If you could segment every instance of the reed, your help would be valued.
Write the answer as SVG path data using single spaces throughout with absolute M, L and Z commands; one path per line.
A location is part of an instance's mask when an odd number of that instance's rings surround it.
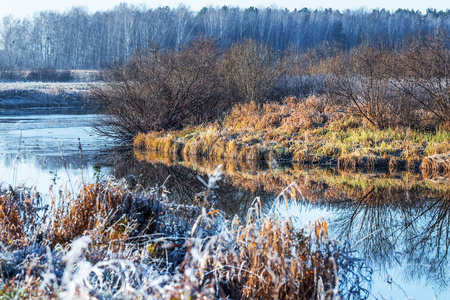
M 162 187 L 146 191 L 140 187 L 132 188 L 122 181 L 107 180 L 103 182 L 82 185 L 77 194 L 63 189 L 49 209 L 42 208 L 41 197 L 29 189 L 19 188 L 0 191 L 0 227 L 2 234 L 0 253 L 0 296 L 6 298 L 54 299 L 58 298 L 79 299 L 84 298 L 157 299 L 216 299 L 222 297 L 245 299 L 266 298 L 291 299 L 307 299 L 344 297 L 352 283 L 357 288 L 364 290 L 359 279 L 353 283 L 343 280 L 347 273 L 353 276 L 366 267 L 348 247 L 330 239 L 327 234 L 327 223 L 321 219 L 308 229 L 294 228 L 291 217 L 271 213 L 263 214 L 258 200 L 249 211 L 245 222 L 228 218 L 218 210 L 209 210 L 169 203 L 166 189 Z M 205 184 L 205 200 L 222 175 L 216 170 Z M 290 185 L 283 194 L 295 199 L 297 187 Z

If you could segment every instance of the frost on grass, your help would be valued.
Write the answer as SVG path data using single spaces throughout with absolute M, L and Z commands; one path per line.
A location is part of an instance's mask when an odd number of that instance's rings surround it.
M 173 204 L 167 199 L 170 195 L 163 185 L 146 191 L 138 186 L 132 190 L 125 182 L 107 181 L 102 183 L 82 187 L 79 194 L 61 193 L 65 197 L 46 214 L 41 214 L 38 224 L 26 225 L 32 210 L 21 210 L 21 206 L 14 206 L 14 199 L 32 203 L 31 194 L 1 191 L 0 213 L 9 221 L 0 223 L 2 232 L 27 226 L 20 234 L 4 235 L 0 256 L 0 296 L 34 298 L 89 299 L 216 299 L 220 298 L 239 299 L 359 299 L 368 297 L 367 285 L 370 280 L 370 272 L 348 247 L 328 238 L 326 221 L 318 221 L 308 229 L 294 227 L 293 216 L 282 216 L 274 209 L 263 213 L 258 199 L 249 211 L 245 221 L 228 217 L 212 206 L 207 209 Z M 214 189 L 221 176 L 219 167 L 205 184 L 204 201 L 214 201 Z M 284 201 L 302 194 L 293 183 L 280 196 Z M 18 226 L 12 227 L 10 220 Z

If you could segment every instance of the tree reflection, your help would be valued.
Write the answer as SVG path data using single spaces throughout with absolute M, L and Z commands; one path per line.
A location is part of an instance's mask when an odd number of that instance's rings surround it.
M 338 238 L 349 240 L 351 245 L 367 257 L 371 264 L 386 268 L 397 267 L 402 269 L 407 280 L 417 280 L 421 278 L 426 278 L 428 282 L 442 288 L 446 287 L 448 279 L 448 263 L 447 259 L 450 243 L 450 200 L 449 193 L 431 193 L 418 190 L 398 189 L 372 189 L 359 199 L 348 199 L 335 206 L 334 211 L 337 216 L 334 223 Z M 409 202 L 408 199 L 415 199 Z
M 450 243 L 450 187 L 447 182 L 438 182 L 428 179 L 423 179 L 420 174 L 391 174 L 387 173 L 357 174 L 327 169 L 309 169 L 299 165 L 283 166 L 272 166 L 255 163 L 247 165 L 240 162 L 222 162 L 225 176 L 215 191 L 214 205 L 229 215 L 237 214 L 244 218 L 255 197 L 260 197 L 263 208 L 268 209 L 281 191 L 294 181 L 301 192 L 301 207 L 320 208 L 331 212 L 330 229 L 337 239 L 343 241 L 348 240 L 351 246 L 365 257 L 368 263 L 376 268 L 387 269 L 396 268 L 402 270 L 406 281 L 410 281 L 426 279 L 428 283 L 437 287 L 446 288 L 448 279 L 448 255 Z M 200 194 L 205 188 L 197 177 L 199 173 L 203 180 L 207 181 L 207 174 L 211 174 L 217 166 L 218 162 L 192 160 L 181 162 L 170 161 L 166 164 L 152 154 L 143 156 L 138 159 L 132 153 L 126 158 L 122 155 L 118 161 L 114 162 L 116 178 L 133 174 L 141 184 L 148 187 L 165 182 L 171 193 L 171 199 L 186 204 L 197 203 Z
M 140 161 L 135 158 L 132 153 L 122 153 L 119 155 L 113 156 L 114 176 L 118 178 L 133 176 L 138 183 L 145 187 L 150 187 L 165 184 L 165 186 L 170 192 L 169 198 L 173 201 L 183 204 L 190 205 L 194 204 L 211 206 L 212 205 L 220 209 L 230 216 L 237 215 L 244 218 L 255 197 L 260 197 L 262 203 L 270 203 L 276 197 L 260 188 L 253 190 L 234 186 L 231 178 L 225 177 L 217 183 L 218 187 L 213 190 L 213 194 L 208 197 L 207 201 L 204 199 L 206 187 L 198 178 L 199 175 L 203 181 L 208 182 L 208 175 L 204 173 L 202 174 L 195 170 L 181 165 L 167 165 L 163 163 L 149 163 L 145 161 Z

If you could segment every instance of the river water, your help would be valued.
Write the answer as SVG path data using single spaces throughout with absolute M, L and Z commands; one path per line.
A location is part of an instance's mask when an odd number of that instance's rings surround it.
M 46 194 L 50 186 L 57 187 L 80 183 L 84 179 L 89 180 L 93 178 L 96 172 L 93 167 L 96 163 L 106 152 L 110 147 L 111 142 L 94 134 L 90 125 L 98 116 L 96 115 L 69 115 L 49 114 L 45 115 L 0 116 L 0 132 L 1 136 L 0 145 L 0 182 L 3 186 L 14 185 L 36 186 L 40 193 Z
M 279 213 L 293 215 L 299 227 L 323 217 L 328 223 L 329 235 L 343 242 L 348 241 L 373 272 L 370 282 L 361 283 L 368 289 L 367 299 L 450 299 L 448 251 L 450 244 L 450 192 L 449 182 L 438 178 L 424 178 L 419 174 L 404 173 L 392 174 L 386 171 L 359 173 L 326 169 L 308 168 L 299 165 L 259 164 L 240 164 L 229 162 L 222 165 L 223 177 L 214 191 L 213 205 L 230 215 L 238 214 L 243 218 L 257 196 L 265 212 L 273 209 L 275 200 L 287 186 L 291 187 L 277 207 Z M 202 192 L 205 188 L 198 175 L 205 181 L 217 166 L 218 162 L 194 161 L 172 162 L 153 154 L 122 151 L 110 141 L 96 135 L 92 130 L 90 124 L 97 119 L 97 115 L 51 115 L 0 116 L 0 182 L 3 187 L 19 185 L 34 186 L 43 195 L 49 194 L 49 189 L 68 187 L 75 189 L 82 182 L 93 182 L 97 177 L 106 175 L 131 178 L 138 183 L 148 187 L 165 183 L 173 201 L 202 204 Z

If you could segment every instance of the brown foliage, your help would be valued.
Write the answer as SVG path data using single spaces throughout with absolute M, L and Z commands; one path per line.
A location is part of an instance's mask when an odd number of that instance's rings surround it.
M 421 167 L 422 170 L 425 174 L 425 176 L 436 175 L 443 175 L 447 176 L 450 175 L 450 153 L 446 153 L 448 154 L 435 154 L 430 156 L 424 157 Z
M 258 217 L 258 213 L 253 214 L 250 209 L 246 225 L 242 225 L 238 222 L 232 225 L 229 232 L 214 237 L 203 245 L 188 244 L 188 254 L 181 269 L 190 268 L 196 271 L 195 276 L 200 280 L 194 281 L 192 276 L 184 276 L 184 286 L 197 286 L 195 290 L 206 291 L 208 286 L 212 287 L 216 281 L 223 295 L 238 299 L 313 299 L 319 296 L 329 300 L 334 296 L 338 296 L 333 289 L 338 283 L 336 258 L 338 258 L 337 243 L 328 240 L 327 233 L 327 224 L 324 220 L 316 222 L 314 233 L 308 234 L 303 231 L 298 232 L 293 228 L 290 218 L 280 220 L 275 217 L 265 216 Z
M 107 116 L 96 127 L 98 132 L 127 142 L 138 134 L 153 131 L 180 129 L 188 125 L 197 125 L 217 119 L 235 104 L 241 101 L 262 103 L 267 100 L 284 71 L 285 62 L 270 48 L 250 40 L 234 45 L 222 55 L 219 50 L 215 41 L 199 39 L 184 47 L 179 51 L 163 51 L 157 48 L 144 52 L 138 52 L 129 62 L 112 66 L 104 73 L 105 85 L 94 88 L 94 94 L 100 107 Z
M 20 247 L 29 244 L 37 238 L 36 233 L 37 235 L 38 224 L 37 220 L 46 218 L 38 216 L 40 201 L 39 195 L 33 190 L 22 188 L 13 189 L 10 187 L 8 191 L 4 190 L 0 191 L 0 243 L 7 245 L 12 245 Z
M 64 245 L 71 242 L 75 238 L 89 233 L 96 241 L 106 244 L 125 241 L 131 236 L 141 233 L 150 232 L 157 213 L 152 205 L 147 201 L 140 201 L 133 193 L 126 184 L 120 184 L 113 182 L 109 182 L 105 184 L 94 184 L 84 185 L 74 200 L 70 193 L 63 196 L 60 204 L 54 207 L 52 227 L 49 234 L 49 239 L 53 245 L 58 244 Z
M 353 108 L 350 112 L 361 116 L 374 126 L 379 128 L 392 127 L 428 128 L 449 122 L 450 117 L 450 51 L 449 34 L 441 30 L 438 34 L 424 37 L 412 37 L 404 43 L 404 47 L 398 52 L 384 48 L 380 45 L 376 47 L 365 44 L 347 53 L 339 53 L 335 56 L 317 63 L 314 71 L 330 72 L 334 75 L 328 78 L 331 92 L 335 95 L 337 102 Z
M 418 122 L 417 117 L 414 111 L 416 107 L 413 102 L 409 97 L 405 97 L 398 89 L 391 85 L 391 81 L 393 60 L 393 55 L 390 51 L 376 49 L 368 45 L 362 45 L 347 54 L 332 68 L 334 75 L 329 81 L 332 91 L 338 102 L 350 108 L 352 113 L 359 115 L 366 119 L 369 123 L 378 128 L 384 128 L 394 126 L 413 126 Z
M 318 127 L 324 125 L 329 119 L 331 109 L 327 104 L 325 99 L 312 96 L 302 100 L 292 97 L 286 98 L 284 104 L 273 103 L 257 104 L 253 102 L 243 105 L 235 106 L 230 113 L 225 119 L 224 123 L 227 128 L 235 130 L 245 130 L 272 131 L 279 128 L 282 133 L 296 133 L 301 129 L 309 129 Z
M 441 31 L 436 34 L 422 38 L 413 38 L 409 40 L 404 48 L 396 59 L 396 77 L 395 85 L 404 93 L 422 105 L 423 108 L 430 112 L 442 122 L 450 122 L 450 37 L 449 32 Z
M 108 246 L 126 241 L 130 236 L 151 232 L 154 228 L 154 223 L 158 214 L 156 206 L 148 199 L 144 201 L 137 197 L 125 183 L 109 182 L 104 184 L 97 183 L 82 186 L 78 194 L 74 195 L 67 190 L 61 192 L 57 203 L 52 203 L 51 211 L 41 208 L 40 197 L 31 190 L 23 188 L 7 191 L 0 191 L 0 221 L 1 243 L 18 247 L 43 242 L 51 246 L 58 244 L 66 245 L 78 237 L 89 234 L 99 243 L 103 243 Z

